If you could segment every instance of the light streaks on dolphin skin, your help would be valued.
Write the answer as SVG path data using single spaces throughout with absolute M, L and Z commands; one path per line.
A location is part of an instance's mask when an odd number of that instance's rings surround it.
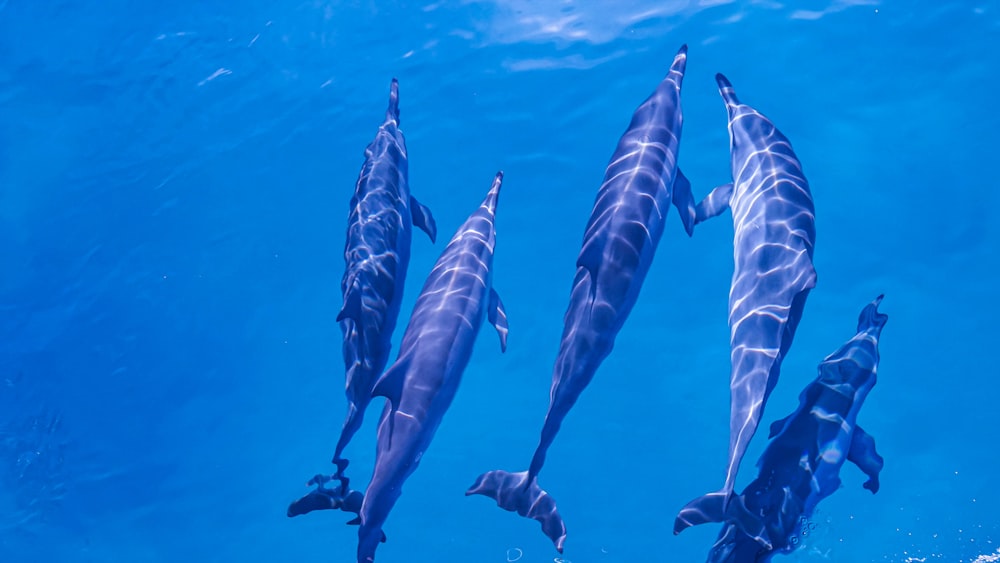
M 345 390 L 348 408 L 332 461 L 337 467 L 333 476 L 318 474 L 307 482 L 307 486 L 316 486 L 315 490 L 291 503 L 286 514 L 290 517 L 322 509 L 337 509 L 357 513 L 361 505 L 358 493 L 349 489 L 349 480 L 344 473 L 349 461 L 343 456 L 343 451 L 362 424 L 365 411 L 371 401 L 375 383 L 388 361 L 392 336 L 399 312 L 409 259 L 413 225 L 425 231 L 433 242 L 436 236 L 436 226 L 430 211 L 411 195 L 408 184 L 408 161 L 404 137 L 399 128 L 399 96 L 397 79 L 392 79 L 384 122 L 365 151 L 365 158 L 351 200 L 344 254 L 345 268 L 341 283 L 343 305 L 336 319 L 344 333 L 342 349 L 345 368 Z M 331 480 L 339 480 L 339 487 L 329 489 L 324 485 Z
M 723 488 L 718 492 L 695 499 L 681 510 L 675 522 L 675 534 L 696 523 L 724 520 L 730 511 L 743 512 L 741 507 L 730 507 L 736 476 L 743 456 L 756 431 L 768 398 L 778 381 L 781 363 L 790 347 L 809 292 L 815 286 L 816 276 L 812 261 L 815 237 L 814 208 L 808 184 L 789 142 L 769 120 L 750 106 L 740 103 L 731 84 L 720 74 L 716 79 L 728 111 L 733 183 L 719 186 L 697 206 L 696 222 L 701 222 L 731 208 L 734 230 L 734 269 L 729 302 L 729 315 L 731 351 L 731 400 L 729 457 Z
M 584 234 L 558 354 L 553 371 L 549 407 L 543 425 L 539 442 L 527 471 L 515 473 L 497 470 L 481 474 L 465 494 L 481 494 L 494 499 L 501 508 L 537 520 L 558 551 L 562 551 L 567 529 L 552 497 L 538 485 L 537 478 L 564 419 L 612 349 L 617 335 L 634 306 L 664 229 L 667 210 L 672 203 L 678 208 L 686 232 L 691 235 L 695 214 L 689 183 L 676 165 L 682 122 L 680 92 L 687 59 L 687 49 L 684 45 L 676 55 L 668 73 L 655 90 L 636 110 L 609 163 Z
M 792 414 L 771 424 L 769 443 L 758 462 L 759 474 L 740 494 L 739 503 L 747 510 L 741 516 L 725 522 L 709 554 L 708 563 L 768 562 L 778 553 L 789 553 L 798 545 L 801 528 L 813 514 L 818 503 L 840 488 L 839 471 L 847 460 L 857 466 L 868 478 L 863 487 L 875 493 L 879 490 L 879 475 L 885 463 L 875 448 L 874 439 L 857 424 L 859 411 L 876 382 L 879 359 L 878 342 L 888 317 L 878 311 L 881 295 L 861 311 L 855 335 L 819 364 L 818 375 L 799 395 L 799 405 Z M 707 519 L 709 515 L 692 514 L 690 520 Z
M 337 318 L 343 332 L 343 354 L 346 372 L 345 387 L 349 409 L 332 459 L 338 470 L 335 475 L 346 494 L 349 479 L 343 474 L 349 462 L 342 453 L 361 425 L 376 380 L 387 364 L 391 347 L 391 337 L 397 321 L 409 260 L 413 224 L 424 230 L 433 242 L 436 236 L 436 227 L 431 212 L 410 194 L 408 182 L 408 161 L 404 137 L 399 127 L 399 103 L 398 82 L 393 78 L 384 122 L 365 151 L 365 159 L 351 201 L 344 255 L 345 269 L 341 285 L 344 305 Z
M 483 321 L 488 320 L 496 329 L 500 337 L 501 349 L 505 349 L 508 331 L 507 316 L 499 297 L 492 287 L 492 271 L 495 242 L 495 212 L 503 175 L 498 172 L 483 202 L 457 231 L 427 277 L 404 334 L 397 359 L 378 380 L 372 394 L 389 399 L 378 426 L 375 466 L 360 508 L 357 559 L 358 563 L 372 562 L 389 513 L 400 496 L 404 482 L 417 468 L 456 393 Z
M 734 266 L 728 304 L 731 362 L 730 442 L 723 488 L 690 501 L 676 516 L 674 532 L 708 522 L 726 522 L 709 556 L 709 563 L 758 563 L 795 547 L 795 534 L 818 502 L 838 489 L 840 467 L 849 460 L 870 477 L 863 487 L 877 493 L 883 461 L 871 437 L 857 425 L 857 413 L 875 382 L 879 335 L 887 317 L 877 311 L 881 296 L 862 311 L 856 336 L 821 362 L 818 377 L 801 393 L 799 409 L 771 426 L 771 441 L 760 460 L 758 478 L 739 494 L 734 491 L 738 470 L 780 376 L 781 364 L 790 349 L 810 291 L 814 288 L 815 211 L 809 185 L 788 139 L 759 111 L 739 101 L 731 84 L 722 74 L 715 76 L 728 113 L 732 182 L 713 189 L 697 206 L 678 163 L 682 123 L 680 92 L 686 69 L 687 47 L 682 45 L 660 85 L 636 109 L 609 162 L 585 229 L 551 381 L 548 409 L 527 471 L 493 470 L 480 475 L 465 494 L 489 496 L 503 509 L 536 520 L 560 554 L 568 533 L 553 497 L 539 485 L 539 474 L 563 422 L 610 352 L 636 302 L 662 236 L 670 205 L 676 206 L 688 237 L 696 225 L 730 209 L 733 224 Z M 343 329 L 348 413 L 334 456 L 337 473 L 312 478 L 317 488 L 288 507 L 289 517 L 324 508 L 358 513 L 357 563 L 372 563 L 385 525 L 407 479 L 416 470 L 452 402 L 484 320 L 495 327 L 504 352 L 509 332 L 506 310 L 492 284 L 496 205 L 503 176 L 499 172 L 481 204 L 460 226 L 429 273 L 409 319 L 396 361 L 384 371 L 406 276 L 413 225 L 435 238 L 436 228 L 430 211 L 409 195 L 406 146 L 399 128 L 398 85 L 393 79 L 385 121 L 369 146 L 351 204 L 342 285 L 344 304 L 337 319 Z M 374 471 L 364 494 L 348 489 L 343 453 L 374 396 L 388 399 L 378 424 Z M 339 479 L 339 488 L 324 486 Z

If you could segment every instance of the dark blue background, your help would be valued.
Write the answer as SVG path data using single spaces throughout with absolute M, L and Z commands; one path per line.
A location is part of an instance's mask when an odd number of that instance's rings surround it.
M 880 380 L 859 417 L 887 460 L 879 495 L 870 496 L 856 467 L 844 467 L 844 489 L 820 505 L 816 532 L 789 561 L 907 561 L 910 556 L 966 561 L 995 551 L 1000 540 L 996 400 L 998 199 L 995 174 L 1000 13 L 995 3 L 839 1 L 798 3 L 702 1 L 556 2 L 322 2 L 163 3 L 0 0 L 0 562 L 353 561 L 357 533 L 342 514 L 324 513 L 288 520 L 283 512 L 311 474 L 326 470 L 345 407 L 337 314 L 347 207 L 365 147 L 382 119 L 390 77 L 399 77 L 412 191 L 436 216 L 443 240 L 434 246 L 417 234 L 397 341 L 424 277 L 450 234 L 477 205 L 498 168 L 507 173 L 499 209 L 495 281 L 510 315 L 509 351 L 501 356 L 493 332 L 484 330 L 455 402 L 388 522 L 379 561 L 549 561 L 557 555 L 536 525 L 462 492 L 485 469 L 524 470 L 537 440 L 582 231 L 608 159 L 633 110 L 656 87 L 680 43 L 690 44 L 681 163 L 698 197 L 728 178 L 728 137 L 713 73 L 726 72 L 743 100 L 770 116 L 794 143 L 817 202 L 817 282 L 764 423 L 786 415 L 820 360 L 852 335 L 860 307 L 886 292 Z M 614 351 L 566 421 L 541 480 L 558 501 L 570 531 L 564 560 L 575 563 L 703 559 L 717 530 L 708 526 L 671 536 L 672 517 L 684 502 L 722 483 L 728 431 L 728 335 L 726 305 L 732 265 L 732 228 L 727 218 L 704 224 L 689 241 L 673 211 L 651 272 Z M 350 448 L 359 485 L 372 466 L 374 414 Z M 760 435 L 744 464 L 744 484 L 764 443 Z

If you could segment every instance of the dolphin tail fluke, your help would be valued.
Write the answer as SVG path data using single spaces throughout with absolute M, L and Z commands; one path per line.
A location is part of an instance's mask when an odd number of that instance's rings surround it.
M 679 212 L 684 228 L 689 237 L 693 235 L 693 230 L 695 225 L 696 213 L 696 208 L 692 194 L 690 182 L 678 167 L 672 193 L 672 202 Z
M 720 93 L 726 104 L 730 108 L 740 105 L 738 98 L 732 85 L 729 81 L 723 74 L 720 73 L 716 75 L 716 79 Z
M 674 531 L 675 535 L 692 526 L 708 523 L 721 522 L 725 520 L 725 510 L 727 495 L 724 491 L 720 491 L 702 496 L 690 502 L 681 509 L 675 520 Z
M 292 502 L 287 509 L 287 516 L 292 517 L 308 513 L 317 510 L 337 509 L 359 515 L 364 495 L 358 491 L 347 490 L 346 488 L 328 488 L 324 485 L 334 479 L 329 476 L 318 474 L 308 481 L 307 486 L 316 486 L 317 488 L 304 496 Z
M 532 477 L 528 483 L 528 472 L 510 473 L 505 471 L 497 470 L 482 474 L 471 487 L 466 491 L 466 495 L 480 494 L 494 499 L 501 508 L 538 521 L 541 525 L 543 532 L 553 543 L 558 552 L 562 554 L 567 528 L 558 512 L 554 499 L 537 485 L 537 477 Z
M 741 496 L 737 496 L 724 490 L 707 494 L 688 503 L 679 513 L 675 520 L 674 531 L 675 535 L 689 527 L 701 524 L 728 521 L 732 522 L 743 532 L 768 549 L 772 549 L 772 545 L 763 522 L 760 517 L 752 513 L 746 506 Z

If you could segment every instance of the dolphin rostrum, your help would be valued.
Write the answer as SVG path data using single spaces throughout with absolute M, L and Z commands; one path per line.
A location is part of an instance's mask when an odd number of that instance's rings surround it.
M 584 235 L 558 355 L 554 366 L 549 405 L 538 446 L 527 471 L 515 473 L 497 470 L 481 474 L 466 494 L 481 494 L 494 499 L 501 508 L 537 520 L 558 551 L 562 553 L 567 529 L 553 499 L 537 482 L 546 454 L 566 416 L 603 361 L 611 352 L 615 338 L 635 304 L 664 228 L 665 217 L 671 203 L 678 207 L 686 231 L 691 234 L 696 214 L 689 183 L 676 165 L 682 122 L 680 91 L 687 59 L 687 47 L 682 45 L 667 75 L 648 99 L 637 108 L 609 163 Z
M 792 552 L 799 543 L 798 535 L 808 533 L 809 519 L 819 502 L 840 488 L 839 472 L 845 461 L 851 461 L 869 477 L 863 486 L 875 494 L 879 488 L 879 474 L 885 462 L 877 452 L 873 438 L 857 425 L 857 416 L 867 396 L 875 384 L 879 360 L 878 341 L 888 317 L 878 311 L 881 295 L 861 311 L 856 335 L 819 365 L 817 378 L 801 392 L 797 409 L 789 416 L 773 423 L 770 429 L 771 440 L 758 462 L 758 476 L 739 496 L 746 510 L 741 518 L 726 522 L 709 554 L 708 563 L 769 562 L 775 554 Z
M 728 110 L 733 182 L 715 188 L 697 207 L 696 224 L 731 208 L 734 228 L 734 271 L 729 300 L 729 324 L 731 332 L 731 404 L 729 460 L 723 489 L 697 498 L 682 509 L 675 520 L 674 534 L 709 517 L 713 522 L 725 519 L 727 513 L 741 513 L 742 506 L 731 506 L 736 476 L 741 460 L 759 424 L 767 399 L 778 381 L 780 366 L 790 347 L 809 292 L 816 284 L 816 275 L 812 261 L 815 238 L 814 207 L 808 183 L 788 140 L 767 118 L 751 107 L 738 101 L 733 87 L 722 74 L 715 76 Z
M 348 479 L 343 475 L 349 461 L 343 457 L 343 450 L 360 427 L 376 380 L 387 364 L 391 347 L 391 338 L 398 318 L 409 260 L 413 224 L 425 231 L 433 242 L 436 236 L 436 225 L 430 211 L 410 194 L 408 182 L 408 161 L 404 137 L 399 128 L 398 82 L 393 78 L 384 122 L 365 152 L 365 159 L 351 200 L 345 249 L 345 270 L 342 280 L 343 306 L 336 319 L 343 331 L 343 354 L 346 370 L 346 391 L 348 410 L 332 461 L 338 466 L 334 478 L 341 480 L 341 490 L 347 492 Z
M 417 467 L 455 395 L 463 372 L 469 361 L 478 332 L 485 317 L 496 329 L 500 335 L 501 350 L 505 350 L 508 330 L 507 317 L 502 303 L 492 287 L 492 270 L 495 242 L 495 212 L 503 173 L 498 173 L 482 204 L 457 231 L 430 273 L 418 298 L 403 338 L 397 360 L 378 380 L 373 394 L 389 398 L 378 426 L 378 437 L 374 471 L 361 506 L 357 562 L 362 563 L 372 562 L 388 514 L 401 494 L 402 485 Z

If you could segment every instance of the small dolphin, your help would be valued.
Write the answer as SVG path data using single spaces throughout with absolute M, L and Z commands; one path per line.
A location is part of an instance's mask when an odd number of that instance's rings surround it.
M 638 107 L 627 130 L 621 138 L 608 166 L 584 235 L 558 355 L 554 367 L 549 406 L 541 433 L 541 438 L 528 471 L 516 473 L 497 470 L 481 474 L 465 494 L 481 494 L 494 499 L 501 508 L 536 520 L 561 554 L 566 535 L 566 529 L 553 498 L 536 483 L 546 454 L 566 416 L 603 361 L 611 352 L 615 338 L 636 302 L 641 287 L 664 229 L 665 218 L 671 202 L 678 208 L 686 230 L 690 236 L 694 224 L 695 210 L 689 183 L 676 165 L 682 122 L 680 91 L 687 59 L 687 48 L 683 45 L 674 59 L 669 72 L 650 97 Z
M 404 137 L 399 128 L 398 81 L 394 78 L 391 83 L 389 101 L 384 122 L 365 152 L 365 160 L 352 197 L 344 255 L 346 264 L 342 280 L 343 306 L 336 319 L 343 331 L 343 354 L 346 370 L 346 391 L 348 410 L 332 461 L 338 467 L 334 478 L 340 480 L 342 489 L 346 492 L 349 480 L 343 475 L 349 461 L 343 457 L 343 450 L 360 427 L 376 380 L 387 364 L 391 347 L 391 337 L 398 318 L 410 253 L 412 224 L 425 231 L 434 242 L 436 235 L 436 224 L 429 210 L 411 195 L 408 184 L 408 162 Z
M 508 328 L 506 312 L 499 297 L 492 287 L 492 267 L 495 243 L 495 213 L 503 172 L 496 177 L 482 204 L 458 230 L 428 276 L 405 331 L 397 360 L 381 377 L 375 386 L 375 395 L 388 397 L 389 401 L 380 419 L 374 473 L 365 493 L 360 513 L 358 563 L 372 562 L 383 525 L 392 507 L 400 496 L 403 483 L 417 467 L 454 397 L 484 318 L 499 332 L 501 349 L 505 351 Z
M 863 486 L 875 494 L 879 488 L 879 474 L 884 465 L 883 458 L 876 452 L 874 441 L 857 423 L 858 412 L 875 383 L 879 359 L 878 340 L 888 317 L 878 312 L 881 295 L 861 311 L 856 335 L 819 365 L 817 378 L 802 391 L 798 408 L 791 415 L 772 424 L 770 431 L 771 440 L 758 462 L 759 473 L 756 479 L 746 487 L 740 497 L 747 511 L 742 520 L 726 522 L 708 557 L 708 563 L 737 563 L 770 561 L 776 553 L 787 553 L 794 550 L 802 523 L 812 515 L 817 504 L 840 487 L 839 472 L 846 459 L 856 465 L 869 477 Z
M 809 186 L 789 142 L 767 118 L 749 106 L 739 102 L 732 86 L 722 74 L 715 76 L 728 110 L 733 183 L 716 187 L 697 207 L 696 224 L 731 208 L 734 227 L 734 271 L 729 300 L 729 324 L 731 331 L 731 403 L 729 460 L 723 490 L 697 498 L 681 510 L 675 522 L 674 534 L 707 518 L 719 522 L 729 510 L 737 472 L 747 447 L 755 433 L 767 400 L 778 380 L 781 362 L 789 350 L 809 292 L 815 286 L 816 276 L 812 261 L 815 237 L 814 208 Z

